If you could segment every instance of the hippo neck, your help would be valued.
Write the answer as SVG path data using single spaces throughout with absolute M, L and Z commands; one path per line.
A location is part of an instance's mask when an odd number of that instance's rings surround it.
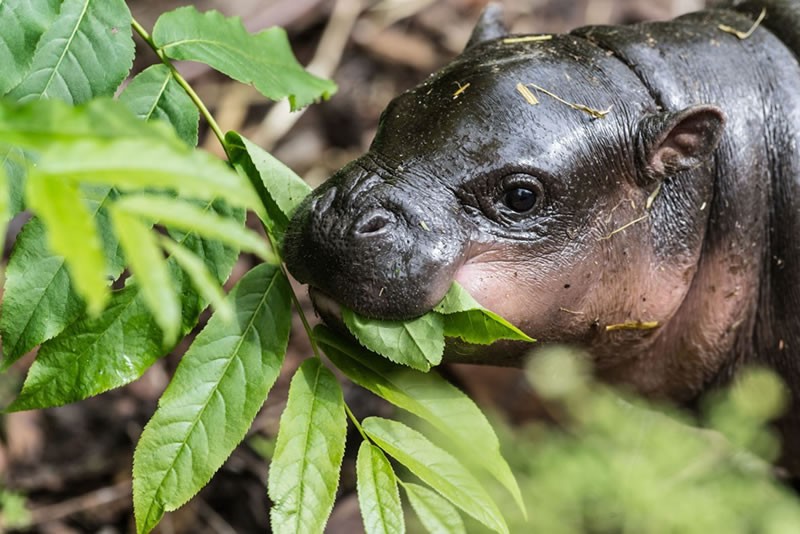
M 797 323 L 800 253 L 778 238 L 800 233 L 797 148 L 787 136 L 795 135 L 800 124 L 783 125 L 787 117 L 800 117 L 800 70 L 796 58 L 776 36 L 761 27 L 745 41 L 720 32 L 719 23 L 747 30 L 753 20 L 732 10 L 714 10 L 691 14 L 669 22 L 640 24 L 621 28 L 593 27 L 576 30 L 576 34 L 613 53 L 639 77 L 661 109 L 676 111 L 697 103 L 713 103 L 723 108 L 728 118 L 725 135 L 709 168 L 677 176 L 665 185 L 671 195 L 711 186 L 710 202 L 694 208 L 709 210 L 708 222 L 698 263 L 688 292 L 676 313 L 653 337 L 635 364 L 614 371 L 611 378 L 634 383 L 646 393 L 688 401 L 712 384 L 726 381 L 742 362 L 776 362 L 768 351 L 777 349 L 781 339 L 784 352 L 779 370 L 790 366 L 800 382 L 795 353 L 800 354 L 800 327 Z M 772 257 L 778 249 L 784 270 L 777 272 Z

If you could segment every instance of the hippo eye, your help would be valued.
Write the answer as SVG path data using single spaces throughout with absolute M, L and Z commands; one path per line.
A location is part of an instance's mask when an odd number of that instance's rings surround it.
M 518 213 L 524 213 L 533 209 L 536 204 L 538 196 L 536 192 L 531 189 L 523 187 L 516 187 L 506 192 L 503 199 L 504 204 L 510 209 Z

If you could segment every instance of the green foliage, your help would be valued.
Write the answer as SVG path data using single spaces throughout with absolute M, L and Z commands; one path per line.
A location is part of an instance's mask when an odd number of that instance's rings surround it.
M 182 506 L 208 482 L 243 438 L 281 371 L 290 329 L 291 288 L 280 264 L 280 247 L 291 215 L 311 189 L 287 167 L 235 131 L 224 136 L 196 94 L 172 66 L 171 59 L 199 60 L 274 99 L 288 98 L 293 109 L 330 96 L 336 85 L 306 73 L 293 56 L 282 29 L 247 34 L 238 19 L 184 7 L 160 16 L 152 37 L 132 18 L 122 0 L 5 0 L 0 7 L 0 226 L 25 206 L 35 213 L 18 237 L 8 264 L 0 328 L 4 348 L 3 370 L 33 348 L 40 347 L 20 393 L 7 410 L 49 407 L 83 399 L 134 381 L 196 326 L 201 312 L 210 302 L 216 311 L 188 349 L 143 434 L 135 454 L 133 489 L 137 532 L 153 530 L 164 513 Z M 455 283 L 441 304 L 423 317 L 407 322 L 373 322 L 344 309 L 343 320 L 358 340 L 320 327 L 311 334 L 315 353 L 296 370 L 274 445 L 267 491 L 274 504 L 270 514 L 274 532 L 322 532 L 333 507 L 344 453 L 348 417 L 363 439 L 357 458 L 358 498 L 368 533 L 405 532 L 399 485 L 425 529 L 431 532 L 466 533 L 460 510 L 472 518 L 468 530 L 573 532 L 572 526 L 648 532 L 646 521 L 654 517 L 680 532 L 686 521 L 658 515 L 662 501 L 684 493 L 709 510 L 715 503 L 700 490 L 731 482 L 736 489 L 733 510 L 744 510 L 778 530 L 797 513 L 765 478 L 763 465 L 751 454 L 727 454 L 740 447 L 773 459 L 777 441 L 762 426 L 781 409 L 783 397 L 766 374 L 742 382 L 742 390 L 762 390 L 758 403 L 738 389 L 708 410 L 710 424 L 727 433 L 734 446 L 685 427 L 622 403 L 587 383 L 573 359 L 574 373 L 540 363 L 533 381 L 571 416 L 570 433 L 536 431 L 536 447 L 518 444 L 510 453 L 524 457 L 525 495 L 537 507 L 527 523 L 523 494 L 487 418 L 464 393 L 429 369 L 441 362 L 447 337 L 482 345 L 501 339 L 531 342 L 531 338 L 479 304 Z M 359 422 L 346 405 L 339 382 L 317 352 L 317 344 L 347 378 L 414 416 L 408 425 L 379 417 Z M 164 62 L 136 75 L 115 102 L 112 98 L 130 69 L 133 53 L 131 26 Z M 227 164 L 196 148 L 200 113 L 227 153 Z M 241 250 L 266 261 L 246 273 L 226 298 L 222 289 Z M 730 514 L 696 522 L 711 530 L 735 531 Z M 267 234 L 267 241 L 244 226 L 246 210 L 256 213 Z M 641 452 L 644 443 L 665 456 L 661 464 L 649 464 Z M 760 497 L 751 495 L 740 481 L 756 478 Z M 0 491 L 4 519 L 16 500 Z M 695 510 L 677 499 L 670 510 Z M 414 475 L 425 485 L 398 479 L 397 467 L 402 477 Z M 133 276 L 118 280 L 127 265 Z M 643 469 L 633 480 L 631 466 Z
M 332 373 L 317 359 L 309 359 L 302 364 L 292 379 L 287 404 L 282 416 L 275 450 L 269 473 L 268 494 L 274 504 L 270 512 L 273 529 L 283 533 L 313 534 L 322 532 L 333 506 L 344 450 L 346 431 L 345 407 L 340 384 Z
M 14 492 L 5 490 L 0 487 L 0 530 L 9 529 L 24 529 L 30 525 L 31 520 L 30 513 L 25 506 L 26 500 L 24 496 Z
M 178 508 L 202 488 L 243 438 L 279 373 L 288 340 L 290 325 L 290 288 L 287 280 L 276 267 L 264 263 L 249 271 L 228 296 L 236 321 L 224 321 L 215 315 L 194 341 L 182 360 L 172 381 L 160 400 L 158 409 L 143 432 L 134 459 L 134 502 L 138 532 L 147 532 L 157 524 L 164 512 Z
M 239 18 L 227 18 L 215 11 L 200 13 L 193 7 L 184 7 L 162 15 L 156 23 L 153 32 L 153 41 L 166 56 L 172 59 L 200 61 L 240 82 L 252 85 L 267 97 L 276 100 L 288 97 L 292 110 L 304 107 L 320 98 L 328 98 L 337 88 L 332 82 L 315 77 L 304 70 L 293 56 L 284 29 L 272 28 L 253 35 L 245 30 Z
M 405 530 L 402 506 L 398 490 L 396 477 L 389 461 L 379 448 L 365 440 L 359 448 L 356 464 L 358 497 L 366 534 L 403 534 Z

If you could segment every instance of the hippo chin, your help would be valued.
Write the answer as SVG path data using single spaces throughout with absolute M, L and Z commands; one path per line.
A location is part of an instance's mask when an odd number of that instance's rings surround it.
M 487 8 L 463 54 L 416 88 L 395 98 L 384 112 L 370 152 L 343 168 L 304 202 L 293 217 L 285 242 L 286 264 L 293 275 L 333 300 L 369 317 L 404 320 L 430 311 L 456 279 L 480 302 L 543 342 L 568 342 L 588 349 L 602 378 L 629 384 L 645 394 L 690 402 L 706 389 L 726 381 L 744 363 L 774 367 L 800 398 L 800 36 L 800 0 L 765 0 L 693 13 L 671 21 L 616 27 L 598 25 L 544 38 L 506 38 L 497 8 Z M 800 411 L 797 402 L 784 422 L 788 467 L 800 471 Z M 484 363 L 521 362 L 525 346 L 505 343 L 478 350 L 473 356 Z M 722 30 L 720 25 L 747 31 L 764 8 L 767 18 L 745 39 Z M 633 322 L 650 328 L 616 328 Z

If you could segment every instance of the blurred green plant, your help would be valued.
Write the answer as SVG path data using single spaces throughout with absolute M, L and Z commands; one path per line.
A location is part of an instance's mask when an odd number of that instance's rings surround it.
M 0 532 L 10 529 L 22 529 L 30 525 L 31 519 L 30 513 L 26 507 L 26 498 L 21 494 L 0 488 Z
M 732 386 L 707 397 L 696 417 L 616 391 L 591 379 L 583 354 L 566 349 L 548 349 L 540 351 L 527 368 L 528 378 L 557 424 L 535 423 L 524 428 L 499 430 L 502 448 L 520 484 L 529 511 L 527 520 L 511 506 L 502 507 L 511 532 L 574 534 L 590 532 L 709 534 L 714 533 L 794 533 L 800 526 L 800 502 L 794 492 L 779 482 L 772 464 L 779 452 L 779 442 L 769 423 L 786 408 L 787 392 L 775 374 L 762 369 L 749 369 Z M 476 523 L 467 522 L 468 532 L 480 531 Z

